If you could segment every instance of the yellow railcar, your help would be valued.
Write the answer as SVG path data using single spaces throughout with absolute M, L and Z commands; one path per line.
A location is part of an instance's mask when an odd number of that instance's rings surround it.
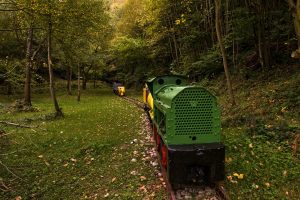
M 125 88 L 124 86 L 123 86 L 118 86 L 118 95 L 121 96 L 125 96 L 125 91 L 126 93 Z
M 148 106 L 149 110 L 150 111 L 148 111 L 151 118 L 153 121 L 154 116 L 153 107 L 154 109 L 154 104 L 152 94 L 150 92 L 148 86 L 147 88 L 147 84 L 146 84 L 143 89 L 143 99 L 144 103 Z

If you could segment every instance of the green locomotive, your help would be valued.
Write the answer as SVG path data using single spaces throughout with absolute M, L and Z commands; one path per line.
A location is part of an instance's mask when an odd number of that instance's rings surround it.
M 218 106 L 216 97 L 204 88 L 197 86 L 188 85 L 186 77 L 171 75 L 173 76 L 161 76 L 148 80 L 145 85 L 144 92 L 144 101 L 150 108 L 150 115 L 152 119 L 154 136 L 162 165 L 166 169 L 168 181 L 172 184 L 188 184 L 198 182 L 207 182 L 214 183 L 224 179 L 224 170 L 225 148 L 221 141 L 221 135 L 220 110 Z

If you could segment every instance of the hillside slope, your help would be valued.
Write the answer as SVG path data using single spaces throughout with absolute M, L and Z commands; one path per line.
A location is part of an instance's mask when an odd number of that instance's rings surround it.
M 203 86 L 207 87 L 218 96 L 222 111 L 222 122 L 224 141 L 227 147 L 226 152 L 226 185 L 233 199 L 297 199 L 300 195 L 300 188 L 299 184 L 300 178 L 300 164 L 299 148 L 297 154 L 295 147 L 295 139 L 300 133 L 300 74 L 298 65 L 282 69 L 274 69 L 271 71 L 257 71 L 251 72 L 251 75 L 237 76 L 233 75 L 233 84 L 237 105 L 233 106 L 230 105 L 226 87 L 225 77 L 221 76 L 213 80 L 203 80 L 199 83 Z

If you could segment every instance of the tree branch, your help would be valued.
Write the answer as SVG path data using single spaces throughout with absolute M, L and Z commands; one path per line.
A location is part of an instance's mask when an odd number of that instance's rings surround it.
M 2 124 L 8 125 L 15 126 L 23 128 L 34 128 L 34 127 L 23 125 L 18 124 L 10 122 L 2 121 L 0 121 L 1 125 Z
M 22 9 L 0 9 L 0 12 L 7 12 L 5 11 L 9 12 L 18 11 L 22 11 Z
M 34 60 L 35 57 L 40 50 L 42 46 L 43 46 L 47 39 L 47 37 L 45 38 L 44 39 L 39 45 L 38 48 L 34 51 L 32 55 L 31 60 Z
M 0 190 L 4 191 L 2 192 L 11 191 L 11 189 L 7 186 L 5 185 L 3 181 L 0 181 Z M 1 187 L 2 187 L 2 188 L 1 189 Z M 5 189 L 2 189 L 3 188 Z
M 10 173 L 14 176 L 19 179 L 21 179 L 21 178 L 11 171 L 0 159 L 0 165 L 1 165 Z
M 28 28 L 17 28 L 15 29 L 0 29 L 0 32 L 12 32 L 18 30 L 28 30 Z M 38 29 L 43 30 L 43 28 L 32 28 L 34 29 Z
M 36 127 L 32 126 L 28 126 L 14 123 L 5 121 L 0 121 L 0 125 L 1 124 L 7 125 L 14 126 L 22 128 L 28 128 L 33 130 L 34 132 L 33 128 L 38 128 L 40 127 L 34 126 Z M 40 128 L 42 130 L 46 131 L 46 129 L 42 129 Z
M 292 14 L 296 13 L 296 5 L 294 1 L 295 0 L 287 0 L 291 11 L 294 13 Z

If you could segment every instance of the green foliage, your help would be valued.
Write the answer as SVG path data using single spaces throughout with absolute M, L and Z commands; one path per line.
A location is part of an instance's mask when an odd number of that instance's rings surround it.
M 140 39 L 129 38 L 124 36 L 122 37 L 116 38 L 113 42 L 111 50 L 111 64 L 117 72 L 116 76 L 114 78 L 122 82 L 127 86 L 139 82 L 139 79 L 143 78 L 145 73 L 149 72 L 151 60 L 149 57 L 149 50 L 144 40 Z
M 269 124 L 260 120 L 256 120 L 256 121 L 249 125 L 249 129 L 248 127 L 245 133 L 252 137 L 255 136 L 262 137 L 271 142 L 279 142 L 287 140 L 292 140 L 297 133 L 298 133 L 300 129 L 296 127 L 292 127 L 285 121 L 281 121 L 280 123 L 276 124 L 269 123 Z
M 148 0 L 139 1 L 133 0 L 128 0 L 118 9 L 113 9 L 114 22 L 117 26 L 116 31 L 116 38 L 122 36 L 135 39 L 142 39 L 150 51 L 149 64 L 157 67 L 152 70 L 154 74 L 159 74 L 162 72 L 170 71 L 182 74 L 192 75 L 194 72 L 198 74 L 192 76 L 209 76 L 213 74 L 217 75 L 221 72 L 220 63 L 221 55 L 216 52 L 217 38 L 216 40 L 215 22 L 214 1 L 175 0 L 177 1 L 163 0 L 158 1 Z M 269 63 L 269 67 L 278 64 L 287 63 L 291 63 L 290 53 L 296 44 L 293 24 L 291 15 L 288 10 L 288 3 L 276 0 L 271 4 L 259 1 L 222 1 L 222 27 L 227 56 L 229 61 L 229 67 L 236 66 L 232 71 L 243 68 L 246 66 L 256 69 Z M 263 56 L 263 60 L 259 56 Z M 114 65 L 118 65 L 117 61 Z
M 210 51 L 200 56 L 201 59 L 199 61 L 192 63 L 188 69 L 189 71 L 185 74 L 189 74 L 191 76 L 197 76 L 202 79 L 203 78 L 207 77 L 211 78 L 220 74 L 224 70 L 223 68 L 222 61 L 220 58 L 219 52 L 215 51 Z
M 17 60 L 12 60 L 7 57 L 5 60 L 1 60 L 0 58 L 0 85 L 4 86 L 5 88 L 6 89 L 1 88 L 0 93 L 5 94 L 11 94 L 17 91 L 19 91 L 19 89 L 22 85 L 22 82 L 24 78 L 23 71 L 23 63 Z
M 66 72 L 67 68 L 72 68 L 74 72 L 80 63 L 87 77 L 92 70 L 96 74 L 103 68 L 104 58 L 104 54 L 107 49 L 108 43 L 111 37 L 111 27 L 109 23 L 110 19 L 106 9 L 106 3 L 102 0 L 98 1 L 90 0 L 85 1 L 81 0 L 72 1 L 68 0 L 60 1 L 52 1 L 54 0 L 44 1 L 17 0 L 14 2 L 0 5 L 1 8 L 6 9 L 19 10 L 15 12 L 0 12 L 0 27 L 9 29 L 4 32 L 0 32 L 1 36 L 0 45 L 0 59 L 5 60 L 6 56 L 13 59 L 16 65 L 22 64 L 24 69 L 26 63 L 25 58 L 27 37 L 28 37 L 28 28 L 33 27 L 33 32 L 32 53 L 39 49 L 34 59 L 33 74 L 33 78 L 40 82 L 44 81 L 41 76 L 45 76 L 45 74 L 37 73 L 43 71 L 43 67 L 47 62 L 47 33 L 49 19 L 52 25 L 52 59 L 54 70 L 59 69 L 61 74 Z M 22 87 L 24 78 L 17 80 L 20 82 L 19 89 L 23 91 Z M 60 78 L 65 76 L 60 74 Z

